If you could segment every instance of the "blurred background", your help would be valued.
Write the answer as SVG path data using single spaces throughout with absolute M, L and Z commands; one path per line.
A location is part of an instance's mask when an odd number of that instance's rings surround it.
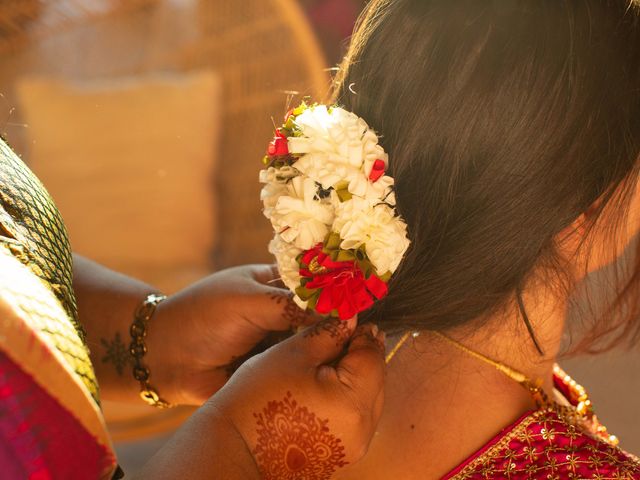
M 330 86 L 331 68 L 338 64 L 365 0 L 33 0 L 0 0 L 0 133 L 39 176 L 54 197 L 68 225 L 74 250 L 110 267 L 142 279 L 170 293 L 215 270 L 241 263 L 271 261 L 266 248 L 272 229 L 261 213 L 257 175 L 266 144 L 273 131 L 272 117 L 277 122 L 291 104 L 310 94 L 316 100 L 326 99 Z M 590 391 L 601 419 L 632 453 L 640 453 L 640 354 L 620 352 L 594 358 L 575 358 L 561 364 Z M 124 470 L 133 473 L 192 411 L 183 407 L 161 412 L 142 405 L 132 407 L 105 402 L 105 411 Z

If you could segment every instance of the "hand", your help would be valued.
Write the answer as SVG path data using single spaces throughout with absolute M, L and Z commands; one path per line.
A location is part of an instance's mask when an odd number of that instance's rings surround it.
M 330 478 L 334 471 L 347 464 L 356 462 L 366 453 L 381 414 L 383 404 L 384 354 L 384 334 L 371 325 L 362 325 L 351 335 L 356 321 L 345 322 L 331 320 L 324 320 L 248 361 L 243 365 L 224 388 L 210 400 L 224 418 L 231 422 L 244 439 L 265 479 L 292 478 L 292 472 L 296 473 L 295 478 Z
M 384 335 L 370 325 L 361 326 L 354 332 L 355 321 L 324 320 L 247 361 L 223 388 L 199 409 L 194 414 L 153 458 L 136 478 L 160 480 L 179 478 L 197 480 L 215 477 L 230 480 L 299 478 L 328 480 L 341 467 L 358 461 L 366 453 L 382 411 L 384 370 Z
M 314 319 L 301 310 L 292 300 L 287 290 L 278 288 L 277 279 L 278 274 L 274 267 L 267 265 L 254 265 L 228 269 L 212 275 L 172 296 L 160 303 L 148 328 L 146 361 L 152 373 L 152 382 L 166 400 L 172 403 L 200 405 L 223 385 L 239 365 L 253 354 L 264 350 L 277 341 L 286 337 L 298 326 L 312 323 Z M 281 332 L 279 337 L 273 332 Z

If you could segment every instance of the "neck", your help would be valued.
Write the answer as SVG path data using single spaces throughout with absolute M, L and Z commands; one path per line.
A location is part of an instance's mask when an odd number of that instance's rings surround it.
M 552 385 L 552 377 L 551 373 L 559 351 L 563 332 L 567 298 L 552 291 L 545 282 L 533 282 L 522 296 L 522 305 L 514 300 L 497 314 L 448 331 L 443 334 L 424 332 L 416 332 L 398 352 L 409 350 L 413 347 L 414 355 L 410 362 L 433 364 L 436 358 L 446 359 L 447 364 L 474 364 L 476 369 L 498 371 L 495 364 L 501 364 L 524 375 L 531 381 L 538 382 L 551 389 Z M 526 313 L 532 333 L 528 327 L 523 317 Z
M 405 409 L 409 413 L 410 430 L 427 429 L 428 435 L 422 436 L 421 451 L 433 452 L 436 457 L 429 460 L 435 476 L 443 475 L 482 446 L 502 429 L 535 407 L 533 399 L 527 390 L 490 364 L 479 359 L 433 333 L 422 332 L 417 338 L 411 337 L 390 362 L 387 401 L 391 409 Z M 523 302 L 543 355 L 538 352 L 515 302 L 497 315 L 472 325 L 445 332 L 448 337 L 485 356 L 522 373 L 533 381 L 540 380 L 545 391 L 552 398 L 552 371 L 560 345 L 564 322 L 566 300 L 555 296 L 544 285 L 537 288 L 529 288 L 523 296 Z

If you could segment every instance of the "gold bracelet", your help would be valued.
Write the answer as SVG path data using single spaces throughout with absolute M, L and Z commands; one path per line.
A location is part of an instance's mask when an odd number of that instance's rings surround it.
M 152 387 L 149 381 L 150 375 L 150 370 L 142 362 L 143 357 L 147 353 L 147 349 L 144 339 L 147 333 L 147 327 L 149 322 L 155 311 L 158 304 L 167 298 L 165 295 L 152 293 L 147 296 L 137 309 L 134 316 L 134 320 L 130 328 L 131 339 L 132 339 L 129 350 L 134 362 L 133 371 L 133 376 L 140 384 L 141 389 L 140 394 L 141 398 L 149 405 L 160 408 L 169 408 L 173 406 L 165 400 L 161 399 L 156 389 Z

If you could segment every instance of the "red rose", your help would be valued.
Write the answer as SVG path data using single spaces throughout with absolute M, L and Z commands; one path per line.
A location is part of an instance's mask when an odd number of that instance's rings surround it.
M 382 299 L 387 293 L 387 284 L 373 273 L 367 279 L 356 261 L 333 261 L 330 256 L 323 252 L 323 244 L 318 244 L 317 246 L 305 252 L 300 261 L 301 265 L 300 274 L 303 278 L 303 286 L 308 290 L 315 290 L 319 292 L 315 306 L 316 311 L 321 314 L 330 314 L 335 311 L 341 320 L 346 320 L 371 307 L 375 299 Z
M 267 151 L 268 155 L 273 156 L 284 156 L 289 154 L 288 148 L 288 144 L 286 136 L 282 133 L 280 129 L 276 129 L 276 135 L 270 143 Z

